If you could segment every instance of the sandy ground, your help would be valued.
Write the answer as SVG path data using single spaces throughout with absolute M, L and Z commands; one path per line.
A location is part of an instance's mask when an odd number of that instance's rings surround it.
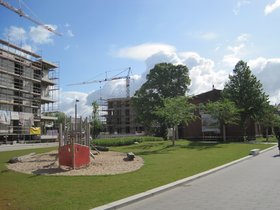
M 94 159 L 92 158 L 89 166 L 84 168 L 73 170 L 71 168 L 63 166 L 59 167 L 57 157 L 57 151 L 52 151 L 52 152 L 41 154 L 34 154 L 27 157 L 22 158 L 21 162 L 11 164 L 7 164 L 8 169 L 28 174 L 33 174 L 56 175 L 74 176 L 81 175 L 108 175 L 124 173 L 133 171 L 137 170 L 142 167 L 144 162 L 142 158 L 137 155 L 133 161 L 126 161 L 126 154 L 122 153 L 109 151 L 107 152 L 100 152 L 100 154 L 96 155 Z

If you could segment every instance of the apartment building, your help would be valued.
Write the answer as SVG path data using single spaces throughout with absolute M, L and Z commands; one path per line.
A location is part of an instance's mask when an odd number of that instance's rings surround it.
M 136 122 L 136 116 L 135 112 L 132 107 L 130 98 L 111 98 L 113 99 L 108 99 L 107 104 L 108 102 L 107 108 L 108 108 L 106 117 L 107 127 L 107 131 L 111 134 L 135 134 L 143 132 L 143 126 Z
M 57 133 L 53 128 L 56 117 L 51 116 L 50 113 L 58 109 L 57 102 L 59 90 L 58 85 L 58 65 L 52 63 L 45 60 L 39 55 L 8 42 L 0 39 L 0 141 L 12 141 L 45 140 L 55 140 Z

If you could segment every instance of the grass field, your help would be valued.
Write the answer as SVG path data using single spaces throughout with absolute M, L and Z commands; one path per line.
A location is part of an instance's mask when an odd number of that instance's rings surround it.
M 187 141 L 177 141 L 175 147 L 171 147 L 171 141 L 158 141 L 156 142 L 143 142 L 139 144 L 127 146 L 109 148 L 113 150 L 124 152 L 133 152 L 144 159 L 144 165 L 140 170 L 126 174 L 99 176 L 81 176 L 69 177 L 55 176 L 29 175 L 18 173 L 8 170 L 5 165 L 8 160 L 12 157 L 30 153 L 31 152 L 41 153 L 55 149 L 55 148 L 25 150 L 0 153 L 0 209 L 88 209 L 136 194 L 201 172 L 248 155 L 249 151 L 254 148 L 265 149 L 272 145 L 248 144 L 239 143 L 217 144 L 210 144 L 194 143 Z

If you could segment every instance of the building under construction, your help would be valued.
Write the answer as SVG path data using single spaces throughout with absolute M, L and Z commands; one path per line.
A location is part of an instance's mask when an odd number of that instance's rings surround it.
M 107 127 L 107 131 L 111 134 L 120 134 L 122 135 L 142 133 L 143 131 L 143 126 L 136 122 L 136 116 L 135 112 L 132 107 L 130 98 L 128 97 L 126 98 L 116 98 L 108 99 L 108 104 L 107 106 L 108 112 L 106 116 Z
M 58 83 L 58 65 L 49 62 L 42 59 L 42 57 L 30 51 L 28 51 L 6 41 L 0 39 L 0 141 L 13 141 L 44 140 L 57 139 L 57 132 L 53 129 L 56 118 L 52 116 L 48 113 L 58 110 L 57 103 L 59 90 Z

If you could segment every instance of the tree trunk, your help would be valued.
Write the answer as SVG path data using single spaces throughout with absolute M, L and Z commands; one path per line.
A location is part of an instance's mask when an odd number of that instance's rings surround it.
M 223 141 L 226 142 L 226 126 L 227 125 L 223 124 Z
M 242 118 L 241 116 L 241 120 L 242 132 L 242 140 L 245 141 L 246 141 L 246 118 Z
M 266 140 L 268 143 L 268 127 L 266 127 Z
M 177 126 L 174 126 L 173 129 L 172 142 L 172 146 L 175 146 L 175 127 Z

